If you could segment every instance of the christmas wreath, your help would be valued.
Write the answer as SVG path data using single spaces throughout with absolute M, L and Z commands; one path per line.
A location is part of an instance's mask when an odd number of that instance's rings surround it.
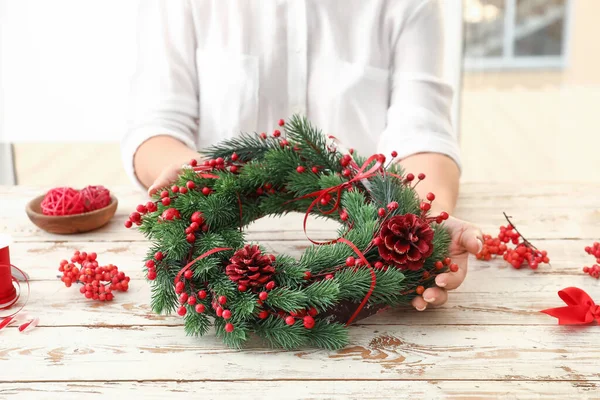
M 127 228 L 136 225 L 152 242 L 145 263 L 147 277 L 152 283 L 152 308 L 156 313 L 176 312 L 185 318 L 185 332 L 190 335 L 204 335 L 212 325 L 228 346 L 240 348 L 254 333 L 272 346 L 292 349 L 310 345 L 330 349 L 341 348 L 347 344 L 347 325 L 388 307 L 407 304 L 427 287 L 435 285 L 434 278 L 438 273 L 457 268 L 448 257 L 450 236 L 443 224 L 448 214 L 430 215 L 431 202 L 436 198 L 431 192 L 423 202 L 413 189 L 425 175 L 404 174 L 398 165 L 381 154 L 363 158 L 351 151 L 342 154 L 337 145 L 302 117 L 294 116 L 288 122 L 278 121 L 281 128 L 270 135 L 245 134 L 221 143 L 203 152 L 208 159 L 200 166 L 194 159 L 183 170 L 175 185 L 156 194 L 153 201 L 138 206 L 126 222 Z M 313 242 L 298 260 L 284 254 L 270 255 L 258 244 L 245 243 L 243 228 L 260 218 L 291 212 L 305 213 L 304 231 L 309 213 L 340 222 L 339 237 L 327 242 Z

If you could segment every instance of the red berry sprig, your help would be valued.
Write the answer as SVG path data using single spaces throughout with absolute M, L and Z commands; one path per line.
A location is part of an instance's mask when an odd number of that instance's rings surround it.
M 596 263 L 591 267 L 584 266 L 583 272 L 589 275 L 594 278 L 599 279 L 600 277 L 600 242 L 596 242 L 591 246 L 586 246 L 584 250 L 586 253 L 591 255 L 596 258 Z
M 549 264 L 550 261 L 548 257 L 547 251 L 538 249 L 529 242 L 517 229 L 508 216 L 504 213 L 505 218 L 508 222 L 508 226 L 501 226 L 497 238 L 487 234 L 483 235 L 483 245 L 482 249 L 475 257 L 480 260 L 488 261 L 497 256 L 501 256 L 516 269 L 521 269 L 525 263 L 532 269 L 537 269 L 540 263 Z M 507 247 L 511 244 L 517 246 L 513 248 Z
M 126 292 L 129 287 L 130 278 L 121 271 L 119 271 L 117 266 L 110 264 L 103 266 L 98 265 L 97 253 L 89 253 L 76 251 L 70 261 L 64 260 L 60 261 L 59 271 L 63 273 L 60 280 L 69 288 L 74 283 L 81 283 L 80 293 L 84 294 L 86 298 L 101 301 L 111 301 L 114 297 L 113 291 L 119 291 Z M 79 268 L 74 264 L 80 264 Z

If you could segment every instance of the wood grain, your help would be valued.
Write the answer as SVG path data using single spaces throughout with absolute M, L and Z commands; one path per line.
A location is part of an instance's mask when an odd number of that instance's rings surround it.
M 595 327 L 580 328 L 547 326 L 441 326 L 437 328 L 405 325 L 371 326 L 361 325 L 350 330 L 350 344 L 345 348 L 334 352 L 312 349 L 289 351 L 265 348 L 261 343 L 252 343 L 242 351 L 228 349 L 213 334 L 201 339 L 183 336 L 180 327 L 159 327 L 95 328 L 79 327 L 39 328 L 24 336 L 14 329 L 3 332 L 3 345 L 0 351 L 0 382 L 26 381 L 119 380 L 176 380 L 190 378 L 207 380 L 296 379 L 335 379 L 358 380 L 366 378 L 420 380 L 452 379 L 505 380 L 600 380 L 598 361 L 600 349 L 597 345 L 600 334 Z
M 112 399 L 129 399 L 136 398 L 151 399 L 188 400 L 195 395 L 201 395 L 202 399 L 211 400 L 222 400 L 305 399 L 320 400 L 338 398 L 353 400 L 426 399 L 444 399 L 448 400 L 473 399 L 490 399 L 549 400 L 575 398 L 580 400 L 597 399 L 598 391 L 596 382 L 588 382 L 576 380 L 564 381 L 475 381 L 471 380 L 459 381 L 410 381 L 405 380 L 317 381 L 233 381 L 187 381 L 115 382 L 97 382 L 91 381 L 40 383 L 10 383 L 0 384 L 0 399 L 30 399 L 34 397 L 46 399 L 72 400 L 105 398 Z

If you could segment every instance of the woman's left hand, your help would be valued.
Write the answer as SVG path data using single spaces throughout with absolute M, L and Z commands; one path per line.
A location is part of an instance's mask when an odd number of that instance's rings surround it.
M 450 257 L 453 263 L 457 264 L 459 268 L 457 272 L 448 272 L 440 274 L 436 277 L 435 282 L 438 287 L 427 288 L 420 297 L 418 296 L 413 299 L 412 304 L 418 311 L 423 311 L 429 306 L 438 306 L 444 304 L 447 300 L 449 290 L 453 290 L 459 287 L 465 279 L 467 273 L 468 255 L 480 252 L 483 246 L 483 238 L 481 230 L 473 224 L 451 217 L 446 221 L 445 225 L 450 231 L 452 239 L 450 247 Z

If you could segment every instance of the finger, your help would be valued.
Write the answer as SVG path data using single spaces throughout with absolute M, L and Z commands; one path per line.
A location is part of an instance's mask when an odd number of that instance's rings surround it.
M 467 270 L 466 265 L 459 265 L 458 271 L 454 272 L 449 272 L 440 274 L 436 277 L 435 281 L 438 286 L 443 288 L 447 290 L 452 290 L 457 288 L 461 285 L 464 280 L 466 276 Z
M 148 189 L 148 193 L 150 196 L 156 193 L 161 189 L 170 185 L 174 180 L 172 176 L 173 171 L 167 170 L 162 172 Z
M 482 250 L 483 246 L 483 235 L 480 229 L 473 225 L 469 224 L 467 228 L 463 232 L 460 239 L 460 243 L 469 253 L 473 254 L 477 254 Z
M 427 304 L 423 298 L 424 297 L 418 296 L 414 298 L 411 303 L 414 308 L 418 311 L 423 311 L 427 308 Z
M 448 297 L 446 290 L 440 288 L 432 287 L 434 288 L 429 288 L 424 291 L 423 296 L 423 300 L 430 305 L 438 306 L 443 304 L 447 301 Z

